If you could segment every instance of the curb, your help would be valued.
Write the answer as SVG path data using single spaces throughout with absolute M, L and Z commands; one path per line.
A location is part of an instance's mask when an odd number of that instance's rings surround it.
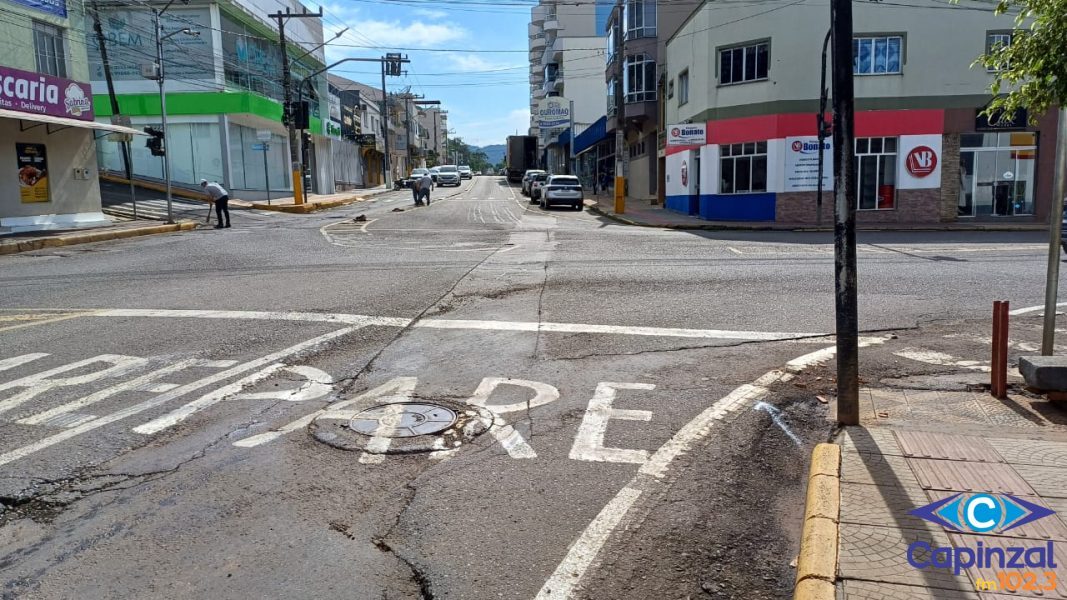
M 638 221 L 609 212 L 594 204 L 588 206 L 592 212 L 622 224 L 640 227 L 674 230 L 717 231 L 779 231 L 802 232 L 833 232 L 833 227 L 824 227 L 806 226 L 798 227 L 752 226 L 707 225 L 695 224 L 656 224 Z M 941 232 L 966 231 L 997 232 L 1024 232 L 1047 231 L 1047 226 L 1039 224 L 1013 227 L 991 227 L 980 225 L 975 225 L 967 227 L 939 227 L 935 225 L 901 228 L 857 225 L 857 231 Z
M 259 210 L 264 210 L 294 214 L 306 214 L 323 210 L 331 209 L 366 200 L 366 198 L 359 196 L 354 196 L 348 199 L 314 203 L 311 202 L 297 205 L 272 205 L 256 202 L 251 203 L 251 208 Z
M 31 239 L 19 241 L 15 240 L 10 241 L 0 240 L 0 255 L 7 255 L 53 247 L 67 246 L 157 234 L 193 230 L 198 225 L 190 220 L 174 224 L 168 224 L 137 228 L 95 232 L 78 233 L 54 237 Z
M 199 201 L 209 203 L 210 201 L 205 194 L 180 187 L 172 185 L 171 195 Z M 138 187 L 163 193 L 165 193 L 166 189 L 165 185 L 143 180 L 135 180 L 134 184 Z M 131 183 L 128 179 L 104 173 L 100 173 L 99 179 L 115 183 L 127 184 Z
M 840 500 L 840 477 L 841 449 L 837 444 L 820 443 L 813 450 L 808 482 L 801 544 L 797 562 L 797 575 L 793 600 L 834 600 L 838 555 Z

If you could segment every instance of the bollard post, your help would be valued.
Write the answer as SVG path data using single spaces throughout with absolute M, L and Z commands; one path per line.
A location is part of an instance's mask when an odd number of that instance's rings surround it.
M 1009 301 L 995 301 L 993 311 L 992 359 L 991 364 L 991 394 L 998 399 L 1003 399 L 1007 397 L 1007 383 L 1008 339 L 1008 321 Z

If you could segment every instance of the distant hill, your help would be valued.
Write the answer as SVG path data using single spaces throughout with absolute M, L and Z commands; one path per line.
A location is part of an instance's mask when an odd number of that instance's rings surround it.
M 475 147 L 475 150 L 480 150 L 486 154 L 490 163 L 494 165 L 505 161 L 506 147 L 504 144 L 498 144 L 496 145 L 491 145 L 479 147 Z

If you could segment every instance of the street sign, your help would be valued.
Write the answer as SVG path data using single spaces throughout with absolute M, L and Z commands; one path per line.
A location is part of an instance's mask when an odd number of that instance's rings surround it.
M 270 144 L 265 142 L 253 144 L 251 147 L 253 151 L 268 151 L 270 148 Z
M 256 135 L 256 139 L 261 142 L 269 142 L 272 137 L 272 132 L 269 130 L 257 130 Z

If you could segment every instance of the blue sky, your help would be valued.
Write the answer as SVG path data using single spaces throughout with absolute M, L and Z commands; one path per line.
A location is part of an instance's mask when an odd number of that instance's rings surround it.
M 468 143 L 476 145 L 500 144 L 517 130 L 524 134 L 529 125 L 529 96 L 528 27 L 532 2 L 520 7 L 518 2 L 501 5 L 479 4 L 478 0 L 462 2 L 339 0 L 324 6 L 323 28 L 327 40 L 347 25 L 349 31 L 327 47 L 327 61 L 331 63 L 345 57 L 378 57 L 387 51 L 380 47 L 399 47 L 424 49 L 405 51 L 412 63 L 406 65 L 409 75 L 387 80 L 391 92 L 410 85 L 413 92 L 440 102 L 449 115 L 449 126 Z M 352 62 L 338 67 L 334 72 L 345 77 L 379 87 L 380 75 L 377 64 Z M 353 47 L 374 45 L 377 49 Z

